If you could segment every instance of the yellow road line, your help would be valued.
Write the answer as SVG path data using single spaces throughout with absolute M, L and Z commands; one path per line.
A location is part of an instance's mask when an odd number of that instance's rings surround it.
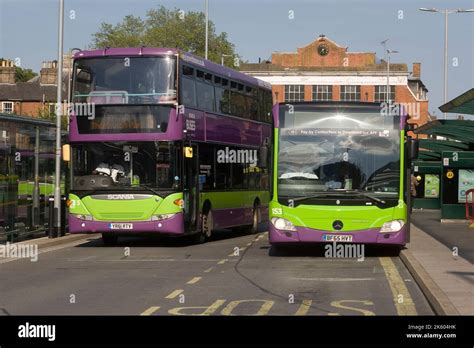
M 308 311 L 309 310 L 312 303 L 312 300 L 303 300 L 302 303 L 295 314 L 296 315 L 306 315 Z
M 151 307 L 150 307 L 146 310 L 139 315 L 145 316 L 148 316 L 152 314 L 157 311 L 160 307 L 158 306 L 153 306 Z
M 257 302 L 263 302 L 263 303 L 258 311 L 255 315 L 266 315 L 270 310 L 274 303 L 274 301 L 266 300 L 238 300 L 236 301 L 232 301 L 221 311 L 222 315 L 233 315 L 232 312 L 240 303 Z
M 223 264 L 227 261 L 229 260 L 227 259 L 223 259 L 221 260 L 216 264 Z
M 379 259 L 384 271 L 394 297 L 394 303 L 396 307 L 398 315 L 417 315 L 417 312 L 415 306 L 407 288 L 396 267 L 391 258 L 387 257 L 380 257 Z
M 202 277 L 195 277 L 193 278 L 186 283 L 189 284 L 194 284 L 198 282 L 198 281 L 202 279 Z
M 174 291 L 164 298 L 170 299 L 174 299 L 175 298 L 183 292 L 185 291 L 182 289 L 178 289 Z
M 207 269 L 203 272 L 207 273 L 211 272 L 213 269 L 213 267 L 211 267 Z

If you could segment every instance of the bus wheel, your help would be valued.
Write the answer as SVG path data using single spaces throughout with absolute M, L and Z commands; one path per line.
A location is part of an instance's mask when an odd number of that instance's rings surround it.
M 202 216 L 201 223 L 201 231 L 196 234 L 193 237 L 195 245 L 196 244 L 201 244 L 206 242 L 211 236 L 212 235 L 213 223 L 212 211 L 210 209 L 207 214 L 203 214 Z
M 104 245 L 108 246 L 112 246 L 117 244 L 118 240 L 118 236 L 114 234 L 108 233 L 102 233 L 102 238 Z
M 253 211 L 252 224 L 252 225 L 245 227 L 245 232 L 248 234 L 254 234 L 258 232 L 258 229 L 261 218 L 260 208 L 258 204 L 255 204 Z

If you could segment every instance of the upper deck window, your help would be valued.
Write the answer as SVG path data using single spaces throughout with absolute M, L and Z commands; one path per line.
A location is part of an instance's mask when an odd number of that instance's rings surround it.
M 98 104 L 149 104 L 172 103 L 176 102 L 176 60 L 172 57 L 103 57 L 79 59 L 75 61 L 74 68 L 72 101 L 76 103 L 83 102 Z

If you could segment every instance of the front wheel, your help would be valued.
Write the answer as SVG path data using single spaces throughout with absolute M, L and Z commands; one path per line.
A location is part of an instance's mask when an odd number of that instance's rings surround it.
M 201 244 L 206 242 L 211 236 L 212 235 L 213 223 L 212 211 L 210 209 L 207 214 L 203 214 L 201 220 L 201 231 L 196 234 L 193 236 L 193 240 L 194 244 Z

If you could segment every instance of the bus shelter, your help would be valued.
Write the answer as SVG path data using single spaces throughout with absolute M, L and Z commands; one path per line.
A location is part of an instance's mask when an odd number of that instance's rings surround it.
M 11 241 L 23 235 L 46 231 L 48 226 L 48 198 L 54 191 L 55 151 L 55 126 L 53 122 L 35 118 L 6 114 L 0 114 L 0 242 L 7 240 Z
M 420 140 L 420 149 L 419 160 L 414 162 L 413 172 L 419 183 L 417 187 L 417 196 L 414 203 L 414 208 L 441 208 L 441 220 L 456 219 L 465 219 L 466 192 L 470 189 L 474 189 L 474 121 L 461 119 L 454 120 L 436 120 L 416 129 L 415 134 L 427 134 L 430 138 Z M 474 88 L 473 88 L 440 107 L 441 112 L 467 114 L 474 115 Z

